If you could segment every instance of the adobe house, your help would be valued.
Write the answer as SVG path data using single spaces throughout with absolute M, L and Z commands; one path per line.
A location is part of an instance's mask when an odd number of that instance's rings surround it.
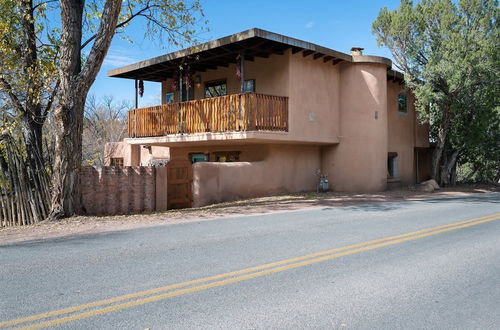
M 427 179 L 430 160 L 428 126 L 418 124 L 411 94 L 406 91 L 402 75 L 391 69 L 391 60 L 381 57 L 363 55 L 362 48 L 354 48 L 347 54 L 292 38 L 255 28 L 240 33 L 109 71 L 107 76 L 135 80 L 136 93 L 142 81 L 160 82 L 162 86 L 162 105 L 132 110 L 128 115 L 128 137 L 123 142 L 106 145 L 107 165 L 138 166 L 170 159 L 184 159 L 192 168 L 192 201 L 195 206 L 241 198 L 287 192 L 316 191 L 318 182 L 317 171 L 328 175 L 331 191 L 369 192 L 386 190 L 388 186 L 414 183 Z

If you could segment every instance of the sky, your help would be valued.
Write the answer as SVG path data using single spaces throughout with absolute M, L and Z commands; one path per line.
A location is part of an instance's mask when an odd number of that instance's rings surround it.
M 199 35 L 200 41 L 204 42 L 216 39 L 252 28 L 259 28 L 316 44 L 348 54 L 352 46 L 363 47 L 365 55 L 376 55 L 391 58 L 388 50 L 377 46 L 376 39 L 371 30 L 372 23 L 376 18 L 381 8 L 395 9 L 399 4 L 399 0 L 381 0 L 377 1 L 363 0 L 317 0 L 313 1 L 295 0 L 254 0 L 250 1 L 236 0 L 200 0 L 208 23 L 209 31 Z M 135 94 L 133 80 L 107 77 L 109 70 L 178 50 L 159 40 L 144 39 L 142 23 L 137 22 L 128 27 L 127 33 L 135 41 L 131 44 L 116 35 L 96 80 L 90 91 L 95 97 L 113 96 L 116 101 L 128 101 L 132 106 Z M 144 97 L 139 99 L 139 107 L 160 104 L 161 83 L 145 83 Z

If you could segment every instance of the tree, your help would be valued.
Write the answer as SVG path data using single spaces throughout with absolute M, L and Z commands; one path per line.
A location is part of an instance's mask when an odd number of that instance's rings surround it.
M 50 219 L 68 216 L 81 211 L 79 183 L 79 172 L 82 155 L 82 133 L 85 101 L 115 34 L 123 32 L 134 20 L 142 22 L 145 36 L 164 38 L 165 42 L 176 45 L 193 42 L 199 16 L 203 15 L 198 0 L 187 1 L 181 0 L 88 0 L 20 0 L 0 0 L 0 13 L 2 17 L 0 33 L 0 94 L 7 95 L 10 102 L 21 118 L 35 118 L 31 121 L 42 126 L 49 110 L 53 109 L 56 130 L 55 139 L 55 155 L 52 177 L 52 198 Z M 36 140 L 34 151 L 27 147 L 29 154 L 40 153 L 41 138 L 37 135 L 40 130 L 36 125 L 27 125 L 28 138 Z M 60 23 L 51 28 L 50 22 L 60 17 Z
M 83 128 L 83 164 L 94 166 L 103 166 L 106 156 L 110 156 L 104 154 L 104 147 L 107 142 L 116 142 L 120 141 L 126 136 L 127 126 L 127 111 L 131 109 L 131 105 L 126 102 L 116 102 L 112 96 L 105 96 L 99 101 L 93 96 L 89 96 L 85 108 L 85 112 Z
M 475 150 L 492 136 L 498 136 L 498 125 L 491 125 L 492 121 L 498 123 L 499 70 L 498 49 L 500 42 L 498 26 L 499 11 L 497 0 L 461 0 L 455 3 L 450 0 L 423 0 L 415 5 L 409 0 L 402 0 L 399 8 L 393 11 L 383 8 L 373 25 L 373 31 L 377 38 L 379 45 L 387 46 L 392 54 L 396 65 L 405 75 L 405 81 L 415 95 L 417 109 L 422 120 L 431 122 L 431 138 L 436 144 L 434 151 L 432 165 L 432 177 L 444 185 L 454 183 L 457 162 L 474 157 Z

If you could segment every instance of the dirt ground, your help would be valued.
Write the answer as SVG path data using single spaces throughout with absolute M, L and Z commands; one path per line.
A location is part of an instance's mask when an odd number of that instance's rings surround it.
M 381 202 L 393 202 L 409 200 L 418 200 L 431 198 L 460 196 L 500 191 L 500 187 L 483 185 L 470 185 L 443 189 L 430 193 L 411 191 L 406 189 L 392 190 L 376 193 L 317 193 L 292 194 L 243 200 L 218 204 L 197 208 L 178 210 L 171 210 L 166 212 L 147 214 L 108 216 L 77 216 L 54 222 L 43 222 L 35 225 L 11 228 L 0 228 L 0 245 L 10 243 L 34 240 L 41 240 L 76 235 L 88 234 L 101 232 L 125 230 L 137 228 L 197 221 L 204 221 L 229 217 L 264 214 L 297 210 L 308 208 L 336 207 Z

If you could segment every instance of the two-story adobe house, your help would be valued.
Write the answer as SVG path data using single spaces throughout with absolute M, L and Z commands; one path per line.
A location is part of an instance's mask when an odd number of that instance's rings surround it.
M 145 165 L 156 159 L 184 158 L 193 164 L 193 203 L 199 205 L 239 198 L 286 192 L 316 191 L 318 171 L 329 176 L 330 190 L 358 192 L 379 191 L 394 183 L 408 184 L 428 179 L 429 149 L 428 127 L 417 122 L 412 95 L 406 91 L 402 75 L 392 70 L 390 59 L 363 55 L 361 48 L 354 48 L 347 54 L 296 39 L 258 29 L 251 29 L 243 32 L 113 70 L 107 74 L 111 77 L 134 79 L 137 87 L 141 80 L 162 83 L 162 105 L 132 110 L 128 115 L 128 137 L 123 142 L 107 145 L 107 165 Z

